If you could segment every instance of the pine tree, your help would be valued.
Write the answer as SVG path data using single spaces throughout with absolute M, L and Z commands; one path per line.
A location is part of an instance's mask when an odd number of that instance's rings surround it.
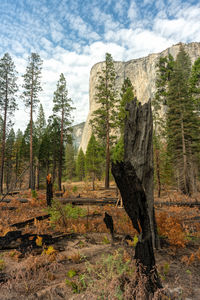
M 41 140 L 46 128 L 46 123 L 44 111 L 42 104 L 40 104 L 38 113 L 37 118 L 35 123 L 36 133 L 38 140 L 41 141 Z
M 195 106 L 197 111 L 200 112 L 200 56 L 194 63 L 192 67 L 191 74 L 189 82 L 190 86 L 190 90 L 192 94 L 192 96 L 194 100 Z
M 114 162 L 119 161 L 123 161 L 124 157 L 124 129 L 125 119 L 127 115 L 126 108 L 127 103 L 134 99 L 133 85 L 132 84 L 129 78 L 127 77 L 124 81 L 124 82 L 121 89 L 121 97 L 119 106 L 118 119 L 118 127 L 120 131 L 120 137 L 115 146 L 112 152 L 112 159 Z
M 167 136 L 171 152 L 173 156 L 177 173 L 176 175 L 179 189 L 184 193 L 190 194 L 196 190 L 196 185 L 195 162 L 196 156 L 199 150 L 199 122 L 190 90 L 189 83 L 189 79 L 191 71 L 191 63 L 188 55 L 181 45 L 175 64 L 171 79 L 168 86 L 167 101 L 168 110 L 167 113 Z
M 60 120 L 60 144 L 59 157 L 59 161 L 58 186 L 61 191 L 61 187 L 62 173 L 64 152 L 63 151 L 64 140 L 66 140 L 71 136 L 71 132 L 70 127 L 72 123 L 71 114 L 73 107 L 71 106 L 72 102 L 72 101 L 68 96 L 68 92 L 64 75 L 61 73 L 59 80 L 57 84 L 57 88 L 54 94 L 54 98 L 53 100 L 54 104 L 53 111 L 56 116 L 59 116 Z
M 42 61 L 39 55 L 35 53 L 32 53 L 30 57 L 28 59 L 28 64 L 26 69 L 26 73 L 23 76 L 24 80 L 23 89 L 24 87 L 23 96 L 26 107 L 30 107 L 30 170 L 29 187 L 34 190 L 35 186 L 33 162 L 34 155 L 33 150 L 33 112 L 35 108 L 36 108 L 39 101 L 38 96 L 40 91 L 41 93 L 42 89 L 41 84 L 41 79 Z
M 109 188 L 109 183 L 110 161 L 110 150 L 112 143 L 113 139 L 116 138 L 112 133 L 113 128 L 117 128 L 117 120 L 116 122 L 117 114 L 117 101 L 118 103 L 117 92 L 115 86 L 115 82 L 116 74 L 113 60 L 111 54 L 106 53 L 105 65 L 102 71 L 99 75 L 98 80 L 96 87 L 96 91 L 95 98 L 98 105 L 99 103 L 99 107 L 93 114 L 93 118 L 91 121 L 92 128 L 94 133 L 98 140 L 102 143 L 102 147 L 104 147 L 105 151 L 105 161 L 106 159 L 105 168 L 106 166 L 105 173 L 105 188 Z
M 14 130 L 12 128 L 9 133 L 6 142 L 5 155 L 6 159 L 5 164 L 6 186 L 8 192 L 10 185 L 11 181 L 12 183 L 13 176 L 13 172 L 15 159 L 14 152 L 15 134 Z
M 22 144 L 23 134 L 21 130 L 19 128 L 16 134 L 15 142 L 14 146 L 15 160 L 15 182 L 17 181 L 18 177 L 21 173 L 22 171 L 23 159 L 20 154 L 21 144 Z
M 35 123 L 35 126 L 37 138 L 38 143 L 37 147 L 36 160 L 36 177 L 37 187 L 35 188 L 39 189 L 40 177 L 40 167 L 39 152 L 40 146 L 42 142 L 43 137 L 45 132 L 46 127 L 46 123 L 45 116 L 42 104 L 40 104 L 38 114 L 37 119 Z
M 78 178 L 81 182 L 84 178 L 85 176 L 85 156 L 82 149 L 81 147 L 78 153 L 76 164 L 76 173 L 78 177 Z
M 65 161 L 66 173 L 66 177 L 71 180 L 75 175 L 76 168 L 75 157 L 75 151 L 74 147 L 72 143 L 68 143 L 66 146 L 65 153 Z
M 95 138 L 94 134 L 92 134 L 87 147 L 85 158 L 85 166 L 86 172 L 90 177 L 92 180 L 93 191 L 95 188 L 95 180 L 99 174 L 99 172 L 101 168 L 101 160 L 100 153 L 99 149 L 100 147 L 98 143 Z
M 3 193 L 3 183 L 4 169 L 5 151 L 6 135 L 8 120 L 8 116 L 11 117 L 17 106 L 16 103 L 16 96 L 15 96 L 18 89 L 16 82 L 17 79 L 16 74 L 15 66 L 12 60 L 12 59 L 8 53 L 6 53 L 0 61 L 0 109 L 3 113 L 3 127 L 1 143 L 1 157 L 0 180 L 0 193 Z

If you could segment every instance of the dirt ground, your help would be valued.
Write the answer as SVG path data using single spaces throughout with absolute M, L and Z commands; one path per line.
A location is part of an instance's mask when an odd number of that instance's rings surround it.
M 27 225 L 19 230 L 24 234 L 28 233 L 37 235 L 36 247 L 20 251 L 13 246 L 12 249 L 0 250 L 0 300 L 47 299 L 57 300 L 62 299 L 126 299 L 130 299 L 124 283 L 124 277 L 134 281 L 135 273 L 135 264 L 134 257 L 136 234 L 123 208 L 112 205 L 100 206 L 93 205 L 81 207 L 85 212 L 84 216 L 63 222 L 62 218 L 55 223 L 51 218 L 39 221 L 35 220 L 32 224 Z M 178 207 L 174 205 L 169 206 L 161 205 L 160 202 L 194 201 L 198 200 L 199 194 L 192 199 L 172 191 L 163 193 L 158 205 L 155 204 L 158 229 L 161 240 L 161 248 L 155 251 L 156 263 L 166 296 L 162 299 L 200 299 L 200 238 L 199 209 L 194 207 Z M 43 215 L 48 214 L 45 198 L 45 191 L 38 191 L 36 195 L 32 195 L 31 191 L 25 190 L 14 196 L 7 196 L 8 201 L 0 203 L 0 237 L 5 236 L 9 231 L 18 229 L 10 225 Z M 89 183 L 65 183 L 65 193 L 62 197 L 80 197 L 97 198 L 116 197 L 116 190 L 113 183 L 110 190 L 103 191 L 101 182 L 96 186 L 97 190 L 93 192 Z M 115 229 L 115 237 L 113 241 L 103 221 L 105 211 L 112 215 Z M 45 245 L 39 235 L 43 234 L 48 234 L 54 237 L 60 237 L 57 242 L 51 245 Z M 125 238 L 128 234 L 132 237 L 133 241 Z M 155 196 L 155 203 L 159 200 Z

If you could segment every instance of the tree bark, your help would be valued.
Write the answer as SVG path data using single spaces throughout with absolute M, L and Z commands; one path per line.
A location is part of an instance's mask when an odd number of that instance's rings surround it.
M 29 187 L 32 191 L 33 190 L 35 189 L 34 184 L 33 176 L 34 178 L 33 171 L 33 69 L 32 71 L 32 85 L 30 99 L 30 172 Z
M 112 164 L 112 172 L 122 197 L 125 210 L 130 218 L 134 227 L 140 235 L 139 241 L 136 246 L 135 256 L 138 276 L 137 275 L 136 286 L 144 275 L 147 280 L 143 282 L 146 299 L 150 299 L 150 295 L 154 294 L 157 289 L 162 287 L 155 267 L 155 260 L 153 248 L 158 244 L 154 211 L 153 184 L 153 143 L 152 139 L 153 129 L 153 124 L 151 108 L 151 102 L 146 103 L 142 106 L 141 104 L 137 104 L 137 99 L 135 99 L 127 105 L 128 116 L 125 121 L 124 144 L 124 162 Z
M 156 170 L 157 183 L 158 193 L 158 198 L 160 198 L 161 194 L 161 187 L 160 172 L 160 153 L 159 149 L 155 149 L 155 154 Z
M 4 116 L 3 129 L 2 144 L 1 161 L 1 165 L 0 182 L 0 191 L 1 195 L 3 192 L 3 185 L 4 171 L 4 167 L 5 153 L 5 149 L 6 133 L 6 129 L 7 117 L 8 101 L 8 96 L 7 91 L 8 87 L 7 76 L 6 77 L 6 92 L 5 101 Z
M 61 128 L 60 143 L 60 150 L 59 165 L 58 180 L 58 186 L 59 190 L 62 190 L 61 186 L 62 178 L 62 166 L 63 150 L 63 130 L 64 114 L 64 107 L 62 110 Z

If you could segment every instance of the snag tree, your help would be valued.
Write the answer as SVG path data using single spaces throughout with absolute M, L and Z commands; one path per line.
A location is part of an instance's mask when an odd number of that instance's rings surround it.
M 124 143 L 124 161 L 118 162 L 112 164 L 112 172 L 122 197 L 125 210 L 130 218 L 134 227 L 140 235 L 139 240 L 136 246 L 135 254 L 137 270 L 137 276 L 133 298 L 137 298 L 137 288 L 139 287 L 139 283 L 143 285 L 145 299 L 152 299 L 150 298 L 161 286 L 161 285 L 155 266 L 155 260 L 153 246 L 157 246 L 157 241 L 156 226 L 154 214 L 153 181 L 153 122 L 152 118 L 151 105 L 150 101 L 142 105 L 137 103 L 137 99 L 135 99 L 127 105 L 128 115 L 125 122 Z M 145 281 L 143 281 L 144 275 L 145 277 Z

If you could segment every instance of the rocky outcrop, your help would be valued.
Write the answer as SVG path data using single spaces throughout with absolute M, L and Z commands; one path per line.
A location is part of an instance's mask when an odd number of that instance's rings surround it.
M 167 49 L 160 53 L 155 54 L 151 54 L 146 57 L 138 59 L 134 59 L 126 62 L 115 62 L 115 69 L 117 74 L 116 81 L 116 88 L 120 91 L 124 78 L 129 77 L 133 85 L 135 90 L 135 94 L 140 102 L 144 103 L 148 101 L 148 99 L 153 97 L 155 91 L 156 71 L 156 65 L 160 57 L 166 56 L 170 53 L 175 59 L 180 48 L 180 43 Z M 85 124 L 82 137 L 80 146 L 85 153 L 87 145 L 91 135 L 91 128 L 89 123 L 92 117 L 93 112 L 97 109 L 98 106 L 95 100 L 95 87 L 97 83 L 98 79 L 97 73 L 101 71 L 105 63 L 101 62 L 94 65 L 91 70 L 90 75 L 89 100 L 90 104 L 90 108 L 86 123 Z M 191 59 L 192 63 L 200 56 L 200 43 L 195 43 L 184 44 L 185 50 L 189 55 Z
M 74 125 L 73 127 L 72 125 L 72 129 L 73 145 L 74 145 L 76 149 L 78 149 L 80 145 L 83 133 L 85 122 L 82 122 L 82 123 Z

